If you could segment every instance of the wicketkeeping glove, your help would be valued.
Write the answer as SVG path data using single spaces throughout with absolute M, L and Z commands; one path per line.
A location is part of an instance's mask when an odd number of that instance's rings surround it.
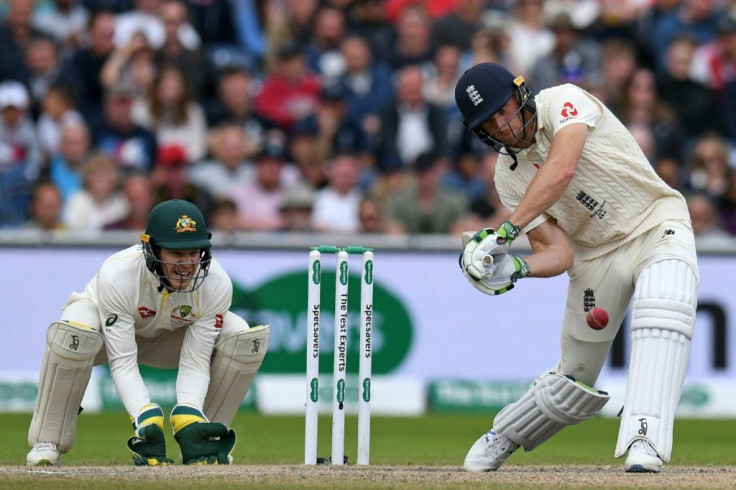
M 229 456 L 236 443 L 236 435 L 233 429 L 229 429 L 220 423 L 210 423 L 200 410 L 192 406 L 179 404 L 173 408 L 171 415 L 171 421 L 174 431 L 174 436 L 181 449 L 183 464 L 230 464 Z
M 461 258 L 461 268 L 471 276 L 479 280 L 484 278 L 491 270 L 494 260 L 494 256 L 502 255 L 507 253 L 513 240 L 519 236 L 520 232 L 519 228 L 507 220 L 496 232 L 490 228 L 483 229 L 468 239 L 465 233 L 463 237 L 464 249 Z
M 173 464 L 173 460 L 166 457 L 165 443 L 165 439 L 163 431 L 163 425 L 164 415 L 161 407 L 155 404 L 148 404 L 142 408 L 137 417 L 131 417 L 135 435 L 127 440 L 127 446 L 131 452 L 134 465 L 139 466 L 156 466 Z

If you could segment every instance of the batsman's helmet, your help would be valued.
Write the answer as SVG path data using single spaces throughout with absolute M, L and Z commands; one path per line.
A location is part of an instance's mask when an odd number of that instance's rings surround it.
M 516 95 L 519 102 L 521 112 L 525 109 L 529 109 L 535 117 L 536 111 L 534 101 L 523 77 L 516 77 L 504 67 L 494 63 L 487 62 L 478 64 L 465 71 L 457 83 L 455 90 L 455 100 L 463 116 L 463 126 L 471 130 L 481 141 L 494 150 L 499 151 L 505 147 L 503 143 L 495 139 L 487 132 L 481 128 L 481 124 L 502 108 L 512 96 Z
M 160 281 L 167 289 L 172 289 L 169 279 L 165 274 L 162 266 L 165 262 L 160 259 L 160 252 L 162 248 L 172 250 L 200 250 L 200 260 L 197 272 L 185 291 L 191 291 L 199 287 L 207 275 L 211 259 L 211 234 L 207 229 L 203 214 L 197 206 L 185 200 L 167 200 L 155 206 L 149 215 L 145 233 L 140 236 L 147 267 Z

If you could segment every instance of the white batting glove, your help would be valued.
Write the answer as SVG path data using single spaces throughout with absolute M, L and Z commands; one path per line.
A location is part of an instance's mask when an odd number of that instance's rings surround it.
M 462 234 L 464 249 L 461 260 L 461 268 L 473 277 L 479 280 L 485 278 L 492 270 L 494 260 L 494 256 L 502 255 L 508 252 L 510 246 L 514 239 L 518 237 L 520 232 L 518 227 L 507 221 L 501 226 L 497 232 L 490 228 L 483 229 L 469 237 L 467 232 Z

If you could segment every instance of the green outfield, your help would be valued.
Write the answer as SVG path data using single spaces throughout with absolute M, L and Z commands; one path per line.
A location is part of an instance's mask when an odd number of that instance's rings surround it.
M 372 417 L 371 465 L 460 466 L 469 447 L 490 425 L 492 417 L 484 415 L 432 414 L 416 418 Z M 233 425 L 238 435 L 238 442 L 233 454 L 237 464 L 270 465 L 296 465 L 303 463 L 304 433 L 304 418 L 297 416 L 265 416 L 252 413 L 238 413 Z M 532 452 L 518 451 L 506 465 L 622 465 L 624 461 L 613 458 L 618 425 L 618 419 L 595 418 L 564 430 L 547 443 Z M 132 432 L 125 413 L 84 413 L 79 416 L 77 441 L 72 450 L 62 458 L 65 466 L 125 465 L 132 463 L 124 443 Z M 676 420 L 674 449 L 671 464 L 689 466 L 736 465 L 736 419 L 722 420 Z M 31 414 L 1 414 L 0 419 L 0 432 L 3 442 L 0 446 L 0 466 L 23 465 L 28 448 L 26 439 Z M 331 418 L 327 416 L 319 419 L 319 455 L 330 456 Z M 346 423 L 346 452 L 351 463 L 356 459 L 357 418 L 349 416 Z M 167 446 L 170 458 L 178 457 L 177 445 L 167 430 Z

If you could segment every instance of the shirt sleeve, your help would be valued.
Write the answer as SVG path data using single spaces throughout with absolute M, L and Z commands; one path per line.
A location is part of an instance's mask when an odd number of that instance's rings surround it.
M 210 382 L 210 366 L 215 344 L 218 338 L 223 322 L 224 315 L 228 312 L 232 301 L 232 284 L 229 277 L 219 265 L 213 261 L 210 273 L 198 293 L 198 300 L 201 306 L 201 315 L 186 331 L 182 348 L 176 386 L 178 404 L 185 403 L 203 409 L 204 401 Z
M 117 269 L 114 264 L 105 264 L 98 273 L 97 286 L 98 304 L 110 373 L 119 396 L 128 413 L 132 416 L 136 415 L 142 407 L 150 402 L 149 394 L 138 368 L 133 311 L 135 306 L 137 284 L 132 277 Z
M 547 119 L 552 135 L 556 134 L 559 130 L 571 124 L 578 123 L 583 123 L 591 128 L 595 127 L 597 123 L 603 115 L 603 111 L 597 102 L 592 99 L 587 93 L 573 85 L 567 84 L 561 86 L 559 91 L 546 108 L 547 114 Z

